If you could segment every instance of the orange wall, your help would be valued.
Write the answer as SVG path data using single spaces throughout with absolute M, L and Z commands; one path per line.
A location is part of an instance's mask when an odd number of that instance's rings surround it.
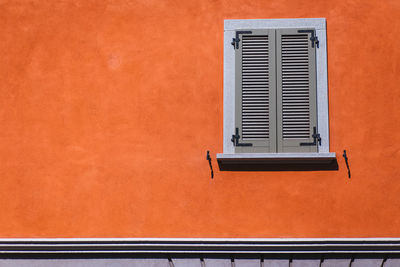
M 1 0 L 0 8 L 0 237 L 400 237 L 400 231 L 400 62 L 400 0 L 340 0 L 330 1 L 254 0 L 250 1 L 224 0 L 181 1 L 171 0 L 55 1 Z M 218 172 L 212 181 L 204 152 L 210 149 L 216 170 L 215 153 L 222 152 L 223 106 L 223 19 L 270 18 L 300 18 L 304 17 L 327 17 L 331 150 L 337 154 L 340 171 L 291 172 Z M 349 180 L 341 152 L 347 148 L 353 177 Z

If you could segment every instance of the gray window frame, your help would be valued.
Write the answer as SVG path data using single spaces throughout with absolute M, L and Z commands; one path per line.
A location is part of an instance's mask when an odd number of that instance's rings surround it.
M 225 20 L 224 23 L 224 112 L 223 150 L 223 154 L 217 154 L 217 158 L 222 159 L 226 157 L 231 159 L 235 153 L 235 148 L 231 141 L 232 135 L 235 131 L 235 51 L 231 43 L 237 30 L 254 29 L 275 29 L 308 28 L 314 28 L 319 40 L 319 47 L 316 51 L 316 69 L 317 91 L 317 116 L 318 130 L 322 140 L 317 153 L 300 153 L 301 154 L 310 154 L 309 157 L 318 157 L 318 156 L 335 158 L 335 153 L 329 153 L 329 124 L 328 101 L 327 61 L 326 24 L 326 18 L 303 18 L 301 19 L 265 19 Z M 284 154 L 290 158 L 290 153 L 266 153 L 269 158 L 274 156 L 270 154 Z M 248 153 L 242 156 L 247 158 L 256 153 Z M 292 157 L 299 157 L 299 153 L 294 153 Z M 263 155 L 257 155 L 258 158 Z

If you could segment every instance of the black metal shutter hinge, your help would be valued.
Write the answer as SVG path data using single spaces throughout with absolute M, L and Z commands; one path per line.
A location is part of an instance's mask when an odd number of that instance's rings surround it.
M 250 34 L 253 32 L 251 31 L 236 31 L 236 38 L 233 38 L 231 44 L 233 45 L 234 49 L 238 49 L 239 47 L 240 37 L 239 39 L 239 34 Z
M 300 143 L 300 146 L 312 146 L 317 145 L 317 142 L 321 147 L 321 138 L 319 133 L 317 133 L 316 128 L 317 127 L 313 127 L 313 136 L 312 134 L 313 139 L 314 139 L 312 143 Z
M 235 130 L 235 135 L 232 135 L 232 139 L 230 140 L 232 141 L 234 146 L 253 146 L 253 144 L 251 143 L 239 143 L 240 136 L 239 134 L 239 130 L 237 127 Z
M 314 48 L 314 44 L 316 44 L 317 48 L 319 48 L 319 42 L 318 38 L 315 33 L 315 30 L 298 30 L 298 33 L 311 33 L 310 42 L 311 40 L 312 48 Z

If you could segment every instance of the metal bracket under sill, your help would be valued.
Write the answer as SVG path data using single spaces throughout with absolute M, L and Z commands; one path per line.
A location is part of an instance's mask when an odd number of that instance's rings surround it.
M 293 171 L 300 170 L 298 171 L 306 170 L 336 170 L 338 169 L 336 157 L 336 153 L 332 152 L 327 153 L 246 153 L 224 154 L 223 153 L 217 154 L 217 160 L 221 171 L 227 170 L 228 171 Z

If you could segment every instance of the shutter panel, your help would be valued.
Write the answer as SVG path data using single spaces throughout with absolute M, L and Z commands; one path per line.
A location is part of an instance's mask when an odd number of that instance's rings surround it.
M 251 143 L 253 146 L 235 146 L 235 153 L 259 153 L 276 152 L 276 92 L 275 51 L 275 30 L 249 30 L 253 33 L 239 35 L 240 40 L 238 49 L 236 49 L 235 62 L 235 89 L 236 101 L 235 127 L 239 129 L 240 138 L 238 143 Z
M 309 143 L 314 141 L 313 136 L 313 127 L 317 127 L 316 100 L 316 52 L 310 41 L 311 33 L 299 33 L 297 29 L 279 29 L 277 32 L 277 119 L 278 129 L 277 134 L 278 152 L 318 152 L 318 145 L 312 146 L 301 146 L 300 143 Z

